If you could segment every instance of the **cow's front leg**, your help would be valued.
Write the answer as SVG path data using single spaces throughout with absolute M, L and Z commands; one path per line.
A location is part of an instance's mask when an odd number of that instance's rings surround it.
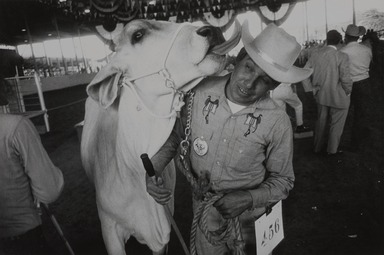
M 111 219 L 106 213 L 101 210 L 98 210 L 100 221 L 101 222 L 102 234 L 107 251 L 109 255 L 126 255 L 125 250 L 125 241 L 130 237 L 125 237 L 123 228 L 120 227 L 117 222 Z
M 161 251 L 155 252 L 153 250 L 153 255 L 164 255 L 168 254 L 167 249 L 168 251 L 167 247 L 168 249 L 168 245 L 165 246 L 165 247 L 160 250 Z

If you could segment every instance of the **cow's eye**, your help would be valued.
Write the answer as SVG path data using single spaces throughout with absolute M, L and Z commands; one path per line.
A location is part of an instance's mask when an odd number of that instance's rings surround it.
M 144 35 L 144 31 L 143 30 L 139 30 L 135 32 L 134 32 L 132 36 L 132 44 L 133 44 L 137 43 L 141 41 Z

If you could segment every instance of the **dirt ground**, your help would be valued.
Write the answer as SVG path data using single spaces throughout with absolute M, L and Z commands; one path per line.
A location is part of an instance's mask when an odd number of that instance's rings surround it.
M 372 99 L 370 103 L 370 119 L 363 149 L 358 152 L 346 152 L 338 158 L 331 158 L 312 154 L 313 138 L 296 139 L 294 146 L 294 166 L 296 178 L 295 186 L 289 196 L 283 203 L 283 213 L 285 238 L 274 251 L 273 255 L 305 255 L 346 254 L 367 255 L 384 254 L 383 165 L 383 123 L 383 82 L 376 81 L 372 86 Z M 60 198 L 50 206 L 65 235 L 76 254 L 89 255 L 106 254 L 101 234 L 100 223 L 97 214 L 94 191 L 83 170 L 80 157 L 80 145 L 74 126 L 84 118 L 84 101 L 62 108 L 55 107 L 86 98 L 85 85 L 72 88 L 49 92 L 45 96 L 50 120 L 52 132 L 42 135 L 43 143 L 54 163 L 64 172 L 65 188 Z M 189 239 L 189 230 L 192 219 L 189 190 L 183 176 L 178 175 L 178 183 L 175 196 L 176 206 L 175 218 L 187 243 Z M 299 96 L 304 103 L 304 118 L 306 123 L 313 128 L 316 116 L 316 109 L 312 96 L 303 92 L 301 85 L 297 86 Z M 48 218 L 44 215 L 44 227 L 46 235 L 58 254 L 68 254 L 62 241 L 57 234 Z M 126 247 L 130 254 L 151 254 L 145 246 L 139 244 L 132 239 L 128 243 Z M 169 247 L 169 254 L 176 255 L 184 253 L 173 231 Z M 349 141 L 350 121 L 348 119 L 341 145 L 346 147 Z

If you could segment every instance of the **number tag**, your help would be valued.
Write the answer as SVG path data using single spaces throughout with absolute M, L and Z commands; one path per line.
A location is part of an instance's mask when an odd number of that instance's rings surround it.
M 277 245 L 284 239 L 284 235 L 282 213 L 282 202 L 280 201 L 272 207 L 272 211 L 268 215 L 265 213 L 258 218 L 255 222 L 256 244 L 257 255 L 265 255 L 270 254 Z

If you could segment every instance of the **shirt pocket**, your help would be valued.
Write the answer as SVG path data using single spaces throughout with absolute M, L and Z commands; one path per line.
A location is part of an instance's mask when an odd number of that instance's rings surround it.
M 257 166 L 263 162 L 265 157 L 264 154 L 264 146 L 256 141 L 241 137 L 236 139 L 236 140 L 233 148 L 228 166 L 235 171 L 247 173 L 247 172 L 254 171 Z

